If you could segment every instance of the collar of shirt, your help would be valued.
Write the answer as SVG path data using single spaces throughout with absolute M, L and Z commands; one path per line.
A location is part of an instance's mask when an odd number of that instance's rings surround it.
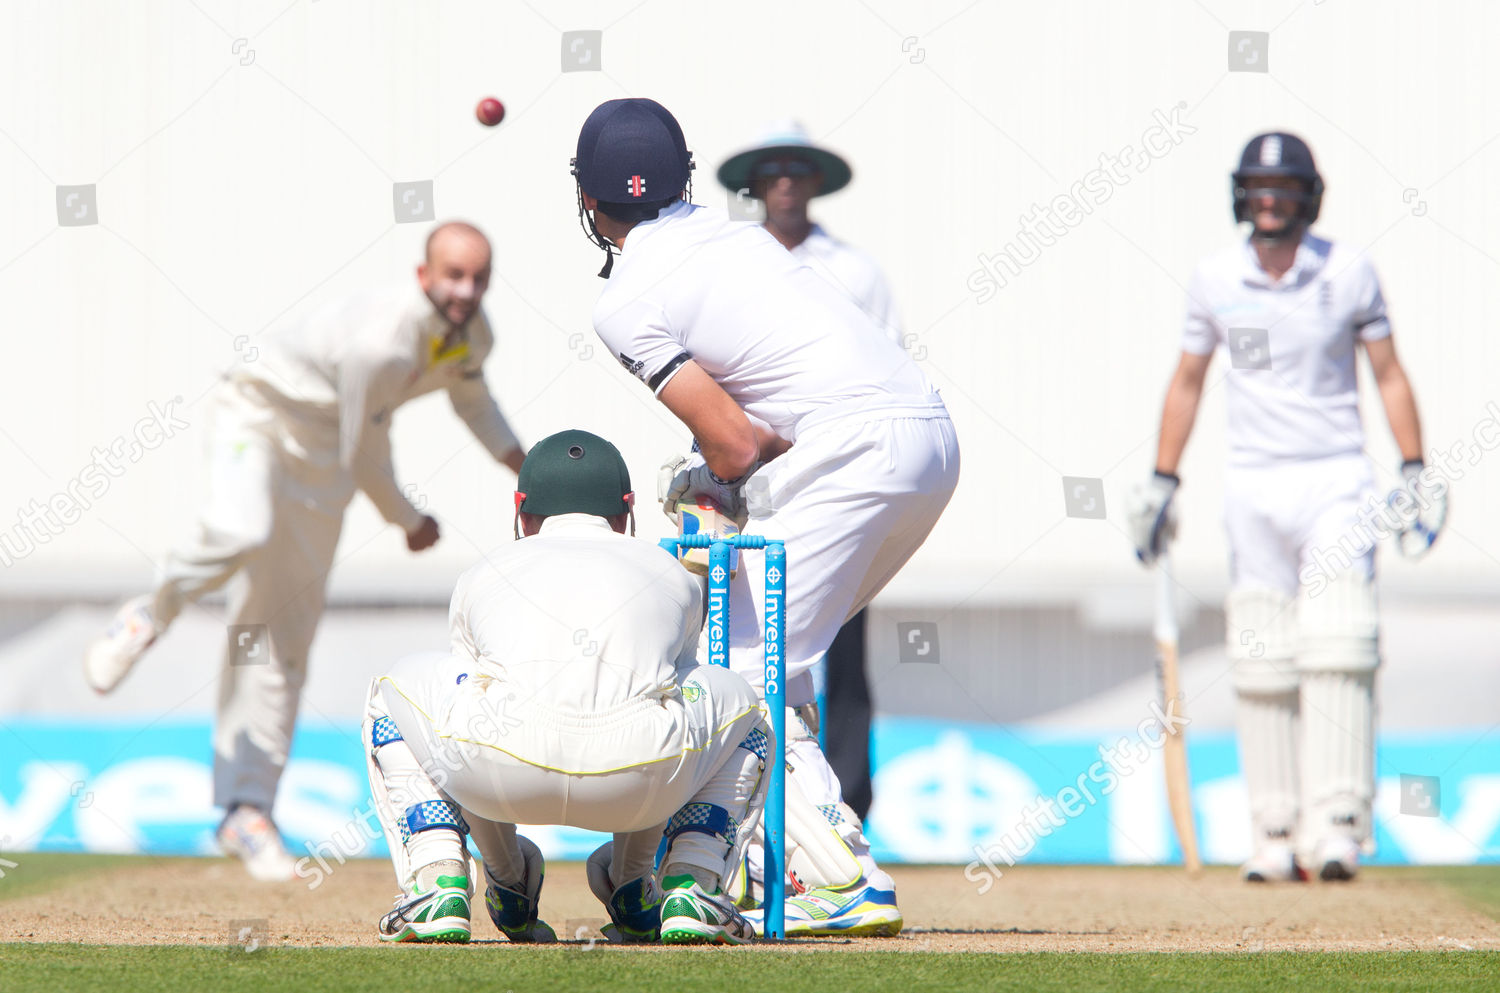
M 659 212 L 656 218 L 642 221 L 634 225 L 626 237 L 626 247 L 619 250 L 622 258 L 625 252 L 638 245 L 644 238 L 648 237 L 662 226 L 665 222 L 680 216 L 685 216 L 696 208 L 691 203 L 679 200 Z
M 595 515 L 579 513 L 548 516 L 543 522 L 537 534 L 582 533 L 596 533 L 601 530 L 611 534 L 615 533 L 606 519 Z
M 431 365 L 446 358 L 463 358 L 463 350 L 473 338 L 470 326 L 482 318 L 482 311 L 479 307 L 462 327 L 454 329 L 438 311 L 426 294 L 419 286 L 410 301 L 406 312 L 409 319 L 414 322 L 426 347 L 424 357 Z
M 1282 290 L 1293 289 L 1303 286 L 1320 272 L 1327 260 L 1330 243 L 1305 231 L 1295 254 L 1292 267 L 1278 280 L 1273 281 L 1261 266 L 1252 240 L 1247 238 L 1244 244 L 1244 258 L 1247 264 L 1243 279 L 1246 285 L 1268 289 Z
M 804 252 L 821 255 L 826 254 L 829 247 L 834 244 L 834 239 L 818 223 L 813 223 L 807 236 L 796 246 L 792 249 L 793 253 Z

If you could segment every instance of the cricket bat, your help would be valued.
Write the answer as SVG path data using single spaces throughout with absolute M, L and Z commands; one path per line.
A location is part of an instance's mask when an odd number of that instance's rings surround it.
M 720 537 L 732 537 L 740 533 L 740 528 L 733 519 L 721 512 L 717 505 L 705 499 L 685 499 L 678 503 L 679 536 L 704 533 Z M 679 551 L 679 559 L 687 570 L 697 575 L 707 576 L 709 567 L 709 548 L 693 548 Z M 730 577 L 737 575 L 738 549 L 730 547 Z
M 1179 675 L 1178 654 L 1179 631 L 1175 603 L 1175 593 L 1169 558 L 1164 553 L 1157 561 L 1155 620 L 1153 628 L 1157 654 L 1156 660 L 1162 707 L 1167 714 L 1185 716 Z M 1168 803 L 1186 869 L 1196 875 L 1202 868 L 1197 841 L 1191 793 L 1191 782 L 1184 737 L 1184 726 L 1167 727 L 1163 748 Z

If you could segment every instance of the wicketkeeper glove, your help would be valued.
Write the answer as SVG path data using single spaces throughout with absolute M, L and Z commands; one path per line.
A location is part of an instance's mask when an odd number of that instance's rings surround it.
M 1173 499 L 1180 484 L 1179 476 L 1156 471 L 1148 482 L 1135 486 L 1127 496 L 1127 519 L 1137 556 L 1143 565 L 1150 566 L 1164 553 L 1175 536 L 1177 523 Z

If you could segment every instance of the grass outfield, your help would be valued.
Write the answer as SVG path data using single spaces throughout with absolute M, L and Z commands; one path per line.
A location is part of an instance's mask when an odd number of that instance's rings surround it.
M 1441 884 L 1451 889 L 1461 898 L 1471 905 L 1500 921 L 1500 866 L 1491 864 L 1468 866 L 1443 866 L 1407 867 L 1390 871 L 1411 873 L 1412 878 Z
M 0 946 L 0 985 L 9 993 L 112 989 L 147 992 L 212 990 L 221 993 L 277 991 L 403 990 L 419 988 L 628 993 L 672 989 L 735 990 L 807 990 L 838 983 L 845 989 L 941 993 L 1135 991 L 1213 990 L 1220 993 L 1294 989 L 1334 993 L 1341 991 L 1466 991 L 1491 988 L 1500 972 L 1500 952 L 1454 952 L 1206 954 L 1020 954 L 840 952 L 836 947 L 791 950 L 688 948 L 669 951 L 577 948 L 517 949 L 497 944 L 494 948 L 412 946 L 372 949 L 271 949 L 248 953 L 236 948 L 28 945 Z

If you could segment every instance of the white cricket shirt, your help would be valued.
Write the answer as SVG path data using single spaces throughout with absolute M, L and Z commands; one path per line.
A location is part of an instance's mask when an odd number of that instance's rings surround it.
M 695 659 L 702 601 L 699 586 L 673 556 L 652 542 L 615 533 L 603 518 L 579 513 L 547 517 L 538 533 L 501 547 L 459 577 L 450 605 L 450 636 L 456 658 L 473 660 L 484 675 L 513 685 L 518 704 L 532 701 L 560 714 L 577 715 L 604 711 L 628 701 L 671 693 L 677 664 Z M 517 707 L 516 716 L 526 717 L 525 707 Z
M 814 224 L 807 238 L 791 250 L 793 256 L 812 268 L 851 299 L 894 343 L 901 344 L 901 323 L 888 282 L 872 258 L 855 247 L 832 236 L 819 225 Z
M 422 292 L 404 288 L 357 296 L 321 310 L 300 325 L 273 333 L 256 342 L 262 353 L 255 362 L 239 364 L 229 378 L 249 382 L 282 417 L 290 454 L 314 462 L 337 463 L 350 472 L 386 520 L 409 531 L 419 525 L 423 515 L 403 494 L 392 471 L 389 433 L 393 411 L 409 400 L 441 388 L 448 391 L 453 408 L 497 461 L 519 445 L 485 384 L 482 366 L 493 347 L 493 333 L 481 309 L 454 336 L 448 337 L 449 326 Z
M 819 409 L 844 402 L 889 396 L 929 396 L 934 390 L 918 366 L 839 290 L 799 260 L 759 225 L 732 221 L 725 212 L 679 203 L 632 229 L 593 312 L 597 335 L 624 366 L 657 393 L 686 360 L 696 361 L 746 412 L 771 426 L 782 437 L 795 442 L 798 423 Z
M 1247 240 L 1201 261 L 1190 281 L 1182 350 L 1204 356 L 1223 344 L 1230 352 L 1231 368 L 1226 379 L 1230 464 L 1252 466 L 1288 459 L 1311 459 L 1361 451 L 1364 443 L 1357 396 L 1356 342 L 1386 338 L 1391 332 L 1378 280 L 1370 263 L 1351 250 L 1307 233 L 1298 248 L 1293 268 L 1274 284 L 1259 265 L 1253 247 Z

